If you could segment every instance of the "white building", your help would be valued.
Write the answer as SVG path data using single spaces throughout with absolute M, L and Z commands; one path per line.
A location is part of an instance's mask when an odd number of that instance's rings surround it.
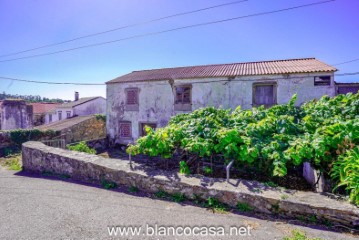
M 75 101 L 71 102 L 65 103 L 59 106 L 51 111 L 47 112 L 45 118 L 45 122 L 46 124 L 57 121 L 69 118 L 76 116 L 84 116 L 98 114 L 106 114 L 106 99 L 100 96 L 94 97 L 79 98 L 77 91 L 75 94 Z
M 226 64 L 184 67 L 136 71 L 107 82 L 107 132 L 110 142 L 124 144 L 134 141 L 144 133 L 143 128 L 146 124 L 152 127 L 162 127 L 166 126 L 170 118 L 176 114 L 189 112 L 202 107 L 211 106 L 233 110 L 240 104 L 243 110 L 260 105 L 270 106 L 276 104 L 286 104 L 294 94 L 298 95 L 297 105 L 301 104 L 306 101 L 326 95 L 335 96 L 334 76 L 335 68 L 313 58 L 298 59 Z

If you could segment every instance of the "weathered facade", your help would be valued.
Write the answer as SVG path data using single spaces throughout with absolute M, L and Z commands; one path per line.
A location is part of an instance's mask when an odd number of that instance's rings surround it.
M 216 65 L 137 71 L 107 82 L 107 132 L 110 142 L 125 144 L 133 141 L 143 134 L 144 124 L 154 128 L 166 126 L 170 118 L 176 114 L 189 112 L 202 107 L 213 106 L 218 108 L 235 109 L 240 105 L 244 110 L 259 105 L 268 106 L 287 103 L 294 94 L 298 95 L 297 105 L 299 105 L 306 101 L 326 95 L 335 96 L 334 75 L 335 69 L 315 59 L 296 59 L 294 60 L 287 60 L 263 62 Z
M 30 105 L 34 106 L 33 107 L 33 124 L 34 126 L 38 126 L 44 124 L 45 124 L 45 120 L 46 116 L 47 113 L 56 110 L 54 109 L 62 104 L 60 103 L 50 103 L 41 102 L 37 103 L 31 103 Z
M 341 83 L 337 82 L 335 83 L 336 89 L 336 93 L 339 94 L 356 93 L 359 91 L 359 82 L 355 83 Z
M 0 102 L 0 130 L 26 129 L 31 128 L 33 124 L 33 109 L 31 105 L 27 105 L 25 101 L 23 100 L 4 100 Z
M 46 113 L 45 120 L 46 124 L 57 121 L 66 119 L 71 118 L 75 116 L 87 116 L 97 114 L 106 114 L 106 100 L 102 97 L 96 97 L 78 98 L 78 92 L 73 102 L 65 103 Z

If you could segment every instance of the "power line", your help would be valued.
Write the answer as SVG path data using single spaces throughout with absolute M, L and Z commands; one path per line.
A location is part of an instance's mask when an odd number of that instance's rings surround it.
M 42 81 L 28 80 L 15 78 L 5 77 L 0 76 L 0 79 L 4 79 L 7 80 L 24 82 L 33 83 L 47 84 L 64 85 L 96 85 L 94 86 L 103 85 L 107 85 L 104 83 L 84 83 L 64 82 L 54 82 Z M 227 79 L 222 79 L 220 80 L 198 81 L 191 81 L 191 83 L 204 83 L 219 82 L 238 81 L 245 81 L 242 79 L 229 80 Z M 350 73 L 334 74 L 334 76 L 339 77 L 346 76 L 359 75 L 359 72 L 352 72 Z M 275 78 L 269 78 L 265 80 L 273 80 L 288 79 L 288 78 L 281 77 L 283 78 L 273 77 Z M 289 78 L 290 79 L 300 78 L 311 77 L 309 76 L 293 76 Z M 163 85 L 167 85 L 169 84 L 165 84 Z
M 33 83 L 48 84 L 65 85 L 107 85 L 103 83 L 83 83 L 65 82 L 52 82 L 42 81 L 28 80 L 15 78 L 5 77 L 0 77 L 0 79 L 10 80 L 14 81 L 25 82 Z
M 122 41 L 156 35 L 162 34 L 175 31 L 192 28 L 215 24 L 232 21 L 247 18 L 261 16 L 281 12 L 312 6 L 316 5 L 325 4 L 336 0 L 325 0 L 327 1 L 322 1 L 293 7 L 285 8 L 277 10 L 263 12 L 247 15 L 236 17 L 219 20 L 185 26 L 166 30 L 137 35 L 115 40 L 103 42 L 87 45 L 82 46 L 58 51 L 41 54 L 33 55 L 22 57 L 10 59 L 1 60 L 0 62 L 6 62 L 24 59 L 39 57 L 57 54 L 60 53 L 72 51 L 87 48 L 94 47 L 107 44 L 110 44 Z
M 343 62 L 333 65 L 334 66 L 342 65 L 345 64 L 353 62 L 359 61 L 359 57 L 358 59 L 355 59 Z
M 155 22 L 161 21 L 163 20 L 172 18 L 191 14 L 209 10 L 222 7 L 241 3 L 249 1 L 250 0 L 242 0 L 240 1 L 236 1 L 208 7 L 194 10 L 186 12 L 179 13 L 167 16 L 154 19 L 133 24 L 131 24 L 104 31 L 86 35 L 78 37 L 72 39 L 59 42 L 45 45 L 29 49 L 3 55 L 0 55 L 0 58 L 3 57 L 16 55 L 27 52 L 59 45 L 71 42 L 82 39 L 96 36 L 116 31 L 124 29 L 138 26 L 145 25 Z

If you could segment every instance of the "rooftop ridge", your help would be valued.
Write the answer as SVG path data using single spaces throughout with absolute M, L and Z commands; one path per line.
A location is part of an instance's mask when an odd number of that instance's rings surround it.
M 310 57 L 306 58 L 299 58 L 287 59 L 269 60 L 258 61 L 242 62 L 227 63 L 219 64 L 211 64 L 195 65 L 183 66 L 175 67 L 157 68 L 140 70 L 136 70 L 131 72 L 131 73 L 149 71 L 159 70 L 170 69 L 190 68 L 192 67 L 204 67 L 209 66 L 207 67 L 214 66 L 224 66 L 240 64 L 247 64 L 260 63 L 279 62 L 293 61 L 306 60 L 316 60 L 316 58 L 314 57 Z M 326 64 L 326 65 L 330 66 L 327 64 Z

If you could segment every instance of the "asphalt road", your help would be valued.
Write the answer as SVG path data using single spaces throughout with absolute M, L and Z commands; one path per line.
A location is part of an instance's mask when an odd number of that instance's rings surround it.
M 150 198 L 143 196 L 137 196 L 124 192 L 106 190 L 95 186 L 85 185 L 78 183 L 22 174 L 0 168 L 0 239 L 111 239 L 108 229 L 109 226 L 142 226 L 139 237 L 130 234 L 126 237 L 113 237 L 113 239 L 260 239 L 270 240 L 275 239 L 282 239 L 290 234 L 293 229 L 299 229 L 306 232 L 308 237 L 319 237 L 323 239 L 359 239 L 349 234 L 343 234 L 307 227 L 265 220 L 231 213 L 223 214 L 215 213 L 203 208 Z M 229 226 L 246 227 L 250 225 L 249 234 L 247 229 L 241 229 L 241 233 L 248 236 L 235 235 L 236 231 L 232 229 L 232 236 L 222 236 L 222 226 L 225 230 L 224 235 L 229 233 Z M 165 228 L 171 234 L 177 232 L 179 236 L 160 236 Z M 197 236 L 182 236 L 193 232 Z M 218 236 L 210 236 L 215 230 Z M 186 226 L 191 228 L 182 233 Z M 200 233 L 209 235 L 200 237 Z M 214 227 L 211 232 L 207 227 Z M 157 233 L 154 232 L 157 224 Z

